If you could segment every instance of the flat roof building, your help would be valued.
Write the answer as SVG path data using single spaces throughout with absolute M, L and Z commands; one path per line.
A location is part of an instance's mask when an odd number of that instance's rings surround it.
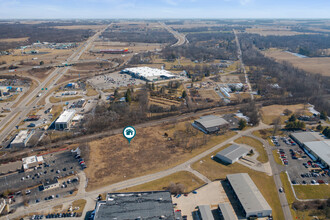
M 198 211 L 200 219 L 203 220 L 214 220 L 214 218 L 209 205 L 199 205 L 198 207 Z
M 205 133 L 213 133 L 217 132 L 221 130 L 225 131 L 226 130 L 229 128 L 229 122 L 228 122 L 224 119 L 221 117 L 213 115 L 207 115 L 209 116 L 204 116 L 194 121 L 193 126 L 199 129 Z
M 61 130 L 69 128 L 71 124 L 71 122 L 74 116 L 76 111 L 74 110 L 67 110 L 63 112 L 56 121 L 55 124 L 55 129 L 57 130 Z
M 21 130 L 14 139 L 11 143 L 10 146 L 13 147 L 26 147 L 26 145 L 27 143 L 34 133 L 34 130 L 29 131 L 27 130 Z
M 158 219 L 174 220 L 175 218 L 171 195 L 169 191 L 148 191 L 146 192 L 115 193 L 108 193 L 105 201 L 101 201 L 97 202 L 96 207 L 93 213 L 95 220 L 106 220 L 110 219 L 125 220 L 147 219 L 160 220 Z
M 221 203 L 218 205 L 218 209 L 223 220 L 238 220 L 238 219 L 233 209 L 229 203 Z
M 52 189 L 57 188 L 59 187 L 59 183 L 57 179 L 53 178 L 55 179 L 44 181 L 42 187 L 43 185 L 43 189 L 44 191 Z
M 323 135 L 317 132 L 297 132 L 295 133 L 291 133 L 291 138 L 299 144 L 299 145 L 313 160 L 318 161 L 326 168 L 330 166 L 330 140 L 325 138 Z
M 31 169 L 29 168 L 33 168 L 44 163 L 43 157 L 41 156 L 32 156 L 28 157 L 22 158 L 23 165 L 23 169 L 26 170 Z
M 125 73 L 130 75 L 133 77 L 148 81 L 156 81 L 162 79 L 172 79 L 177 77 L 170 72 L 166 70 L 153 68 L 147 67 L 135 67 L 133 68 L 127 68 L 121 71 L 121 73 Z
M 245 156 L 249 153 L 250 149 L 244 147 L 239 145 L 233 144 L 221 151 L 216 154 L 216 158 L 217 158 L 227 163 L 231 164 L 237 161 L 241 158 Z
M 252 216 L 261 217 L 272 216 L 272 210 L 271 208 L 259 190 L 250 177 L 247 173 L 239 173 L 237 174 L 231 174 L 227 175 L 227 179 L 237 198 L 246 217 L 254 217 Z

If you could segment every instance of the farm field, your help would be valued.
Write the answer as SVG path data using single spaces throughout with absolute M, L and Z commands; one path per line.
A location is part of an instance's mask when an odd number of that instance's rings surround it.
M 301 69 L 305 70 L 305 71 L 317 74 L 317 73 L 321 74 L 325 76 L 330 76 L 330 70 L 329 72 L 330 66 L 330 57 L 321 57 L 305 58 L 301 58 L 294 55 L 281 50 L 269 50 L 262 53 L 267 56 L 273 58 L 278 61 L 286 61 L 290 63 L 294 66 Z
M 289 29 L 282 27 L 273 27 L 261 26 L 257 26 L 259 27 L 246 28 L 246 32 L 249 33 L 254 34 L 258 34 L 262 36 L 268 36 L 272 35 L 281 36 L 291 36 L 301 34 L 305 34 L 307 33 L 293 31 Z
M 93 164 L 93 166 L 89 166 L 85 171 L 89 180 L 87 190 L 91 190 L 113 183 L 127 179 L 152 173 L 166 169 L 175 166 L 229 138 L 237 133 L 230 131 L 223 135 L 211 136 L 207 142 L 192 150 L 181 147 L 173 147 L 172 141 L 167 138 L 169 137 L 174 138 L 176 131 L 184 129 L 187 122 L 180 122 L 176 124 L 137 129 L 137 135 L 129 146 L 126 139 L 120 134 L 93 141 L 89 143 L 90 149 L 90 155 L 86 165 Z M 193 136 L 188 139 L 189 144 L 200 141 L 204 138 L 202 132 L 198 131 L 197 135 Z M 163 137 L 166 132 L 168 137 Z M 191 129 L 195 129 L 189 123 Z

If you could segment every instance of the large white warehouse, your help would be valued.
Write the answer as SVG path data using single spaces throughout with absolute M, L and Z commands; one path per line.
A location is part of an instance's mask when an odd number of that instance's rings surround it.
M 63 112 L 56 121 L 55 124 L 55 129 L 57 130 L 61 130 L 69 128 L 71 124 L 73 118 L 75 114 L 75 110 L 67 110 Z
M 250 149 L 234 144 L 217 153 L 216 156 L 219 159 L 225 162 L 230 164 L 234 163 L 240 159 L 241 158 L 245 156 L 249 153 Z
M 136 67 L 134 68 L 127 68 L 121 71 L 121 73 L 125 73 L 130 75 L 136 78 L 142 79 L 148 81 L 155 81 L 163 79 L 172 79 L 177 77 L 170 72 L 162 69 L 151 68 L 149 67 Z
M 261 217 L 266 217 L 272 215 L 272 210 L 271 208 L 259 190 L 250 177 L 247 173 L 239 173 L 237 174 L 231 174 L 227 175 L 227 179 L 236 196 L 240 203 L 241 207 L 245 213 L 245 217 L 254 217 L 252 216 Z

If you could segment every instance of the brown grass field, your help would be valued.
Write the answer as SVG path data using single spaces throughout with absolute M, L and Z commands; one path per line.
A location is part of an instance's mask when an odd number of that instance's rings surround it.
M 87 190 L 92 190 L 109 184 L 118 182 L 127 179 L 152 173 L 169 168 L 181 163 L 198 154 L 235 135 L 237 133 L 230 131 L 223 135 L 216 136 L 212 136 L 206 144 L 191 151 L 191 152 L 180 147 L 171 148 L 167 146 L 172 143 L 167 138 L 163 136 L 165 132 L 171 137 L 173 137 L 173 132 L 177 130 L 183 130 L 185 126 L 185 122 L 181 122 L 176 124 L 166 125 L 137 129 L 137 135 L 130 143 L 120 134 L 93 141 L 89 143 L 90 149 L 90 156 L 87 162 L 88 168 L 84 170 L 89 180 Z M 190 138 L 190 142 L 203 136 L 201 132 L 198 132 L 198 135 Z
M 325 57 L 305 58 L 301 58 L 281 50 L 269 50 L 264 52 L 265 55 L 269 57 L 273 58 L 278 61 L 286 61 L 290 63 L 294 66 L 296 67 L 304 70 L 311 73 L 317 73 L 321 74 L 325 76 L 330 76 L 330 57 Z
M 276 187 L 274 182 L 273 177 L 261 172 L 255 171 L 237 163 L 226 165 L 217 162 L 211 159 L 211 155 L 215 155 L 219 150 L 217 150 L 192 165 L 191 167 L 201 173 L 207 177 L 211 180 L 221 179 L 225 179 L 227 174 L 240 173 L 248 173 L 262 194 L 273 210 L 273 219 L 283 220 L 284 218 Z
M 289 109 L 290 110 L 294 113 L 298 113 L 298 112 L 309 115 L 310 114 L 308 110 L 305 110 L 305 106 L 302 104 L 298 104 L 296 105 L 276 105 L 266 106 L 261 108 L 262 121 L 266 124 L 272 124 L 274 119 L 275 119 L 278 117 L 282 118 L 281 119 L 281 123 L 284 124 L 284 121 L 288 119 L 288 116 L 285 116 L 281 115 L 285 109 Z
M 246 31 L 247 33 L 258 34 L 262 36 L 276 35 L 277 36 L 291 36 L 296 35 L 305 34 L 307 33 L 300 32 L 296 32 L 289 29 L 287 29 L 283 27 L 270 27 L 263 26 L 259 27 L 247 28 Z
M 140 185 L 124 189 L 125 190 L 120 190 L 120 192 L 125 192 L 144 191 L 165 190 L 172 183 L 179 183 L 184 185 L 185 187 L 185 192 L 188 193 L 204 184 L 205 182 L 200 179 L 193 174 L 189 172 L 185 171 L 180 171 L 160 179 L 153 181 Z
M 22 38 L 6 38 L 0 39 L 0 42 L 7 42 L 5 43 L 9 42 L 7 43 L 14 42 L 18 42 L 27 41 L 28 39 L 28 37 L 24 37 Z

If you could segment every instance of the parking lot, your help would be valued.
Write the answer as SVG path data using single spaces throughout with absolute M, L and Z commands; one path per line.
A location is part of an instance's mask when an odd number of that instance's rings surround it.
M 26 190 L 30 190 L 30 193 L 28 193 L 28 197 L 33 197 L 35 199 L 39 198 L 43 196 L 47 196 L 51 190 L 44 191 L 40 191 L 38 186 L 43 182 L 54 179 L 54 178 L 59 179 L 60 184 L 64 181 L 61 179 L 69 178 L 73 179 L 75 174 L 81 169 L 78 160 L 74 158 L 74 157 L 70 151 L 63 151 L 60 152 L 44 155 L 44 164 L 39 166 L 35 168 L 31 171 L 16 173 L 5 176 L 0 177 L 0 191 L 3 192 L 9 190 L 13 192 L 13 197 L 19 196 L 26 193 Z M 75 182 L 72 184 L 65 184 L 71 187 L 64 187 L 59 192 L 71 190 L 73 185 L 77 185 L 79 181 Z
M 112 89 L 121 87 L 132 86 L 142 84 L 146 83 L 145 82 L 145 81 L 138 79 L 132 77 L 132 76 L 125 74 L 120 74 L 119 72 L 115 72 L 110 74 L 99 76 L 94 77 L 88 80 L 93 86 L 102 89 Z
M 282 161 L 285 166 L 285 169 L 288 173 L 290 177 L 292 184 L 311 184 L 315 185 L 322 184 L 328 184 L 330 180 L 330 174 L 327 170 L 323 170 L 320 168 L 318 163 L 314 163 L 310 157 L 294 142 L 290 138 L 286 137 L 276 137 L 272 139 L 273 143 L 275 144 L 278 152 L 278 155 Z

